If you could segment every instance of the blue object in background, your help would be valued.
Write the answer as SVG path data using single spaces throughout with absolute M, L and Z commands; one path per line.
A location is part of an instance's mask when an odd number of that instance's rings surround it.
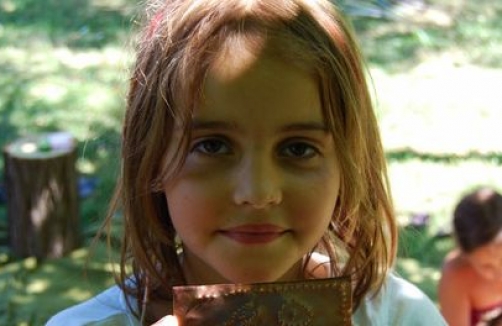
M 78 193 L 79 197 L 83 199 L 88 197 L 92 195 L 99 183 L 98 178 L 94 177 L 87 177 L 83 176 L 79 178 L 77 183 Z M 0 204 L 5 204 L 7 200 L 7 197 L 5 185 L 2 183 L 0 183 Z
M 80 198 L 86 198 L 92 195 L 92 194 L 98 185 L 99 181 L 98 178 L 94 177 L 90 177 L 80 176 L 78 180 L 78 193 Z

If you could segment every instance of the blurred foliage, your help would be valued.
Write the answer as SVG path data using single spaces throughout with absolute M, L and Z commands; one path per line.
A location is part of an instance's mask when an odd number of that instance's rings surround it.
M 13 43 L 23 42 L 23 40 L 37 40 L 37 43 L 46 42 L 55 47 L 60 46 L 83 48 L 91 47 L 98 48 L 115 42 L 119 39 L 124 37 L 131 28 L 131 22 L 136 1 L 72 0 L 68 1 L 52 0 L 41 1 L 37 0 L 1 0 L 0 5 L 0 21 L 2 25 L 2 38 L 0 38 L 0 46 L 9 46 Z
M 419 286 L 428 296 L 434 300 L 437 298 L 437 285 L 440 275 L 440 268 L 443 258 L 448 252 L 454 248 L 454 241 L 452 237 L 447 234 L 443 235 L 439 235 L 436 233 L 431 233 L 427 226 L 421 227 L 407 226 L 400 230 L 400 244 L 398 256 L 399 258 L 396 265 L 396 272 L 401 276 Z
M 499 58 L 502 54 L 502 35 L 499 31 L 502 27 L 502 2 L 487 0 L 472 1 L 462 0 L 434 0 L 430 1 L 418 0 L 399 0 L 397 1 L 384 1 L 389 5 L 383 9 L 389 12 L 382 17 L 372 17 L 368 15 L 361 15 L 353 17 L 353 23 L 359 35 L 364 48 L 364 53 L 370 62 L 390 70 L 409 68 L 421 61 L 431 52 L 448 51 L 460 51 L 470 63 L 493 68 L 501 68 L 502 64 Z M 373 3 L 371 8 L 375 8 L 375 1 L 347 1 L 351 3 Z
M 110 2 L 72 1 L 0 1 L 0 116 L 0 147 L 17 138 L 36 133 L 63 130 L 71 132 L 78 142 L 78 169 L 81 175 L 94 176 L 98 181 L 98 185 L 92 195 L 81 202 L 81 214 L 83 225 L 101 220 L 112 192 L 117 174 L 120 143 L 120 133 L 129 60 L 124 38 L 131 30 L 132 2 Z M 5 211 L 0 209 L 0 226 L 5 225 Z M 3 169 L 3 159 L 0 163 L 0 173 Z
M 0 325 L 43 325 L 47 319 L 58 311 L 64 306 L 76 304 L 99 292 L 104 288 L 111 286 L 114 282 L 110 274 L 116 266 L 109 263 L 103 246 L 97 246 L 91 254 L 87 248 L 77 249 L 70 255 L 61 259 L 50 261 L 38 261 L 34 258 L 28 258 L 0 266 L 0 315 Z

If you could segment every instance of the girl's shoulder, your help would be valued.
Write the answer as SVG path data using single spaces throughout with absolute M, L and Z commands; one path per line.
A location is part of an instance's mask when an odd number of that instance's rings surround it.
M 474 282 L 478 279 L 478 275 L 471 265 L 466 260 L 460 253 L 456 253 L 452 255 L 450 253 L 445 260 L 442 267 L 441 271 L 440 284 L 446 283 L 450 286 L 457 286 L 461 288 L 466 287 L 468 288 L 472 286 Z
M 47 322 L 46 326 L 78 326 L 91 325 L 95 326 L 116 325 L 122 325 L 133 326 L 140 325 L 127 306 L 123 291 L 118 286 L 114 286 L 84 302 L 66 309 L 56 314 Z
M 416 286 L 391 272 L 386 278 L 382 287 L 378 292 L 368 294 L 356 311 L 353 318 L 354 325 L 434 325 L 447 325 L 435 304 Z

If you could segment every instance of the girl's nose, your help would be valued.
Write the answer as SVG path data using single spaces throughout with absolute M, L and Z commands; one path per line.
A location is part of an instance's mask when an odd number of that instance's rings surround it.
M 235 175 L 234 202 L 238 205 L 248 205 L 254 208 L 261 209 L 281 203 L 282 199 L 282 191 L 281 178 L 279 168 L 272 160 L 265 157 L 249 157 L 243 159 L 240 164 Z

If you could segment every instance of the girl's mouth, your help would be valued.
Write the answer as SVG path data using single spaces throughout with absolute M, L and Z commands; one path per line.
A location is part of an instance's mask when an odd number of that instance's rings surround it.
M 267 224 L 255 224 L 251 225 L 244 225 L 230 228 L 219 231 L 220 234 L 232 240 L 242 244 L 246 244 L 250 245 L 255 244 L 264 244 L 269 243 L 279 238 L 284 235 L 288 231 L 283 228 L 275 225 Z

